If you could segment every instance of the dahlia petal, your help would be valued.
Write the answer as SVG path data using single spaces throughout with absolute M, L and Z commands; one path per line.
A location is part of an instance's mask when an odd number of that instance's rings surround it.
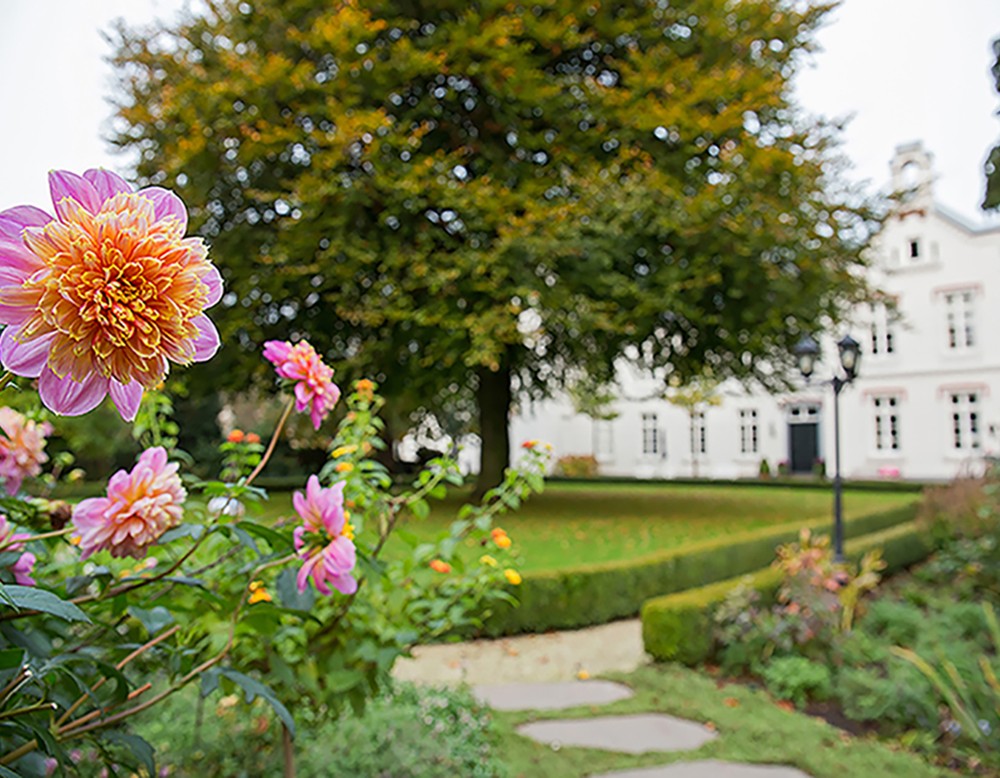
M 21 271 L 22 279 L 44 267 L 44 262 L 26 246 L 22 239 L 0 234 L 0 267 L 15 269 Z
M 220 345 L 220 338 L 217 328 L 207 315 L 200 314 L 191 319 L 191 323 L 197 327 L 198 335 L 193 339 L 194 351 L 193 361 L 202 362 L 211 359 L 217 351 Z
M 111 379 L 109 385 L 109 393 L 115 405 L 124 421 L 131 422 L 135 419 L 143 394 L 143 388 L 136 380 L 124 385 L 115 379 Z
M 19 240 L 25 228 L 32 227 L 42 227 L 52 221 L 54 217 L 36 206 L 25 205 L 11 208 L 0 212 L 0 233 Z
M 343 594 L 348 595 L 352 595 L 357 591 L 358 585 L 357 581 L 353 575 L 346 573 L 345 574 L 334 576 L 330 578 L 330 582 Z
M 187 230 L 188 214 L 183 202 L 174 192 L 160 187 L 149 187 L 141 190 L 137 193 L 153 201 L 155 218 L 158 222 L 171 217 L 176 219 L 182 227 L 182 232 Z
M 219 270 L 212 264 L 207 273 L 202 277 L 202 281 L 208 288 L 208 296 L 205 306 L 206 308 L 211 307 L 218 303 L 222 296 L 223 292 L 223 281 Z
M 83 177 L 93 185 L 102 199 L 106 201 L 119 193 L 130 193 L 134 190 L 122 177 L 110 171 L 102 169 L 89 169 L 83 173 Z
M 76 381 L 68 376 L 61 378 L 46 366 L 39 377 L 39 394 L 44 405 L 59 415 L 75 416 L 84 414 L 96 408 L 108 393 L 108 379 L 95 373 L 89 375 L 81 381 Z
M 354 567 L 356 560 L 356 551 L 354 543 L 344 536 L 339 536 L 329 543 L 323 551 L 323 560 L 327 571 L 332 575 L 342 575 L 348 572 Z
M 55 334 L 44 336 L 25 342 L 20 342 L 15 339 L 18 333 L 17 327 L 8 326 L 0 335 L 0 361 L 5 369 L 19 376 L 30 378 L 39 378 L 45 365 Z
M 288 359 L 292 351 L 292 347 L 290 343 L 281 341 L 269 341 L 264 344 L 264 348 L 262 354 L 265 359 L 276 365 L 279 365 Z
M 98 213 L 103 203 L 103 199 L 94 185 L 80 175 L 67 171 L 52 171 L 49 175 L 49 186 L 57 217 L 63 218 L 67 211 L 62 204 L 64 198 L 70 198 L 76 201 L 92 214 Z

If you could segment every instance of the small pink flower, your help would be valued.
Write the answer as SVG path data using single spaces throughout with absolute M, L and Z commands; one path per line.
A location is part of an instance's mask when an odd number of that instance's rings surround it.
M 79 415 L 94 409 L 109 393 L 124 420 L 135 418 L 144 389 L 150 389 L 166 378 L 170 363 L 183 364 L 210 359 L 220 345 L 218 332 L 204 312 L 222 297 L 222 280 L 201 238 L 185 237 L 188 217 L 184 203 L 173 193 L 158 186 L 135 191 L 124 179 L 108 171 L 91 169 L 81 176 L 67 171 L 53 171 L 48 177 L 55 217 L 33 206 L 20 206 L 0 212 L 0 323 L 7 325 L 0 336 L 0 363 L 13 374 L 38 379 L 41 402 L 60 415 Z
M 324 363 L 315 350 L 307 341 L 301 341 L 294 345 L 286 341 L 269 341 L 264 345 L 263 356 L 275 365 L 277 374 L 281 377 L 295 382 L 294 392 L 296 400 L 296 410 L 301 412 L 308 408 L 315 428 L 319 429 L 322 422 L 335 405 L 340 396 L 340 389 L 332 380 L 334 370 Z
M 28 539 L 29 535 L 14 532 L 14 527 L 5 515 L 0 514 L 0 552 L 16 552 L 24 549 L 24 540 Z M 34 554 L 26 551 L 19 558 L 9 569 L 12 573 L 16 584 L 24 586 L 32 586 L 36 584 L 30 574 L 37 559 Z
M 81 538 L 80 544 L 83 560 L 99 550 L 109 550 L 114 557 L 129 556 L 139 558 L 145 556 L 147 547 L 152 544 L 168 529 L 178 524 L 182 516 L 186 492 L 177 473 L 178 464 L 167 462 L 167 452 L 161 447 L 154 447 L 143 452 L 131 472 L 120 470 L 110 478 L 107 497 L 84 499 L 74 509 L 73 522 Z
M 43 449 L 46 444 L 46 438 L 51 432 L 51 425 L 28 420 L 21 414 L 8 407 L 1 407 L 0 412 L 0 428 L 4 433 L 0 438 L 0 476 L 8 493 L 12 495 L 17 493 L 24 478 L 38 475 L 41 471 L 41 465 L 49 460 Z
M 348 516 L 343 507 L 343 492 L 344 482 L 340 482 L 329 488 L 321 488 L 318 477 L 313 474 L 308 480 L 305 494 L 296 491 L 293 496 L 293 506 L 304 524 L 294 530 L 295 549 L 304 563 L 297 576 L 298 591 L 305 591 L 310 576 L 319 593 L 331 595 L 330 585 L 344 594 L 353 594 L 357 589 L 357 581 L 351 573 L 356 561 L 356 550 L 353 541 L 353 529 L 347 520 Z

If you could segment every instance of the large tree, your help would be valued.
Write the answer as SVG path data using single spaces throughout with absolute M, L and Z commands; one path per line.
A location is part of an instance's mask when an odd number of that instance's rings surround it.
M 507 417 L 518 392 L 549 392 L 582 371 L 600 383 L 624 354 L 684 378 L 710 367 L 716 377 L 754 375 L 763 359 L 780 374 L 793 340 L 836 319 L 844 301 L 857 295 L 867 216 L 830 170 L 835 129 L 805 120 L 789 97 L 790 80 L 828 6 L 781 0 L 627 0 L 622 2 L 417 0 L 213 0 L 206 11 L 165 30 L 118 29 L 115 62 L 121 73 L 118 144 L 139 150 L 138 179 L 175 187 L 192 207 L 192 222 L 209 240 L 231 290 L 218 317 L 224 340 L 222 381 L 240 382 L 264 375 L 254 352 L 268 337 L 307 337 L 352 375 L 371 374 L 405 412 L 470 387 L 476 392 L 483 452 L 481 487 L 495 482 L 508 459 Z

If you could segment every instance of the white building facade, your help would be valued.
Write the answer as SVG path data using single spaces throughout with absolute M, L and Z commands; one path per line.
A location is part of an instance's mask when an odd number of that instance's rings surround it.
M 909 192 L 889 218 L 873 249 L 871 280 L 888 302 L 863 306 L 840 334 L 850 333 L 862 346 L 859 377 L 840 394 L 842 475 L 854 479 L 899 478 L 917 480 L 942 480 L 981 470 L 986 457 L 1000 454 L 1000 340 L 993 335 L 1000 332 L 1000 227 L 976 229 L 934 203 L 932 157 L 918 143 L 899 147 L 891 163 L 893 190 Z M 748 392 L 737 384 L 720 386 L 717 405 L 704 405 L 694 415 L 662 398 L 663 384 L 629 369 L 619 371 L 619 399 L 613 404 L 614 420 L 594 420 L 576 413 L 565 397 L 521 405 L 511 424 L 512 444 L 534 438 L 553 443 L 555 457 L 594 455 L 602 475 L 644 478 L 740 478 L 757 476 L 765 459 L 771 471 L 812 472 L 819 459 L 831 470 L 834 455 L 833 390 L 821 380 L 832 376 L 837 349 L 831 340 L 822 344 L 826 362 L 818 365 L 812 385 L 789 395 Z

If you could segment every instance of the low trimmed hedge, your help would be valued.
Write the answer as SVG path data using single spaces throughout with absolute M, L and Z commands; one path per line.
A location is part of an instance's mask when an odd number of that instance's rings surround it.
M 740 582 L 747 581 L 760 593 L 762 604 L 772 604 L 781 582 L 781 572 L 772 567 L 765 567 L 748 576 L 738 576 L 706 586 L 648 600 L 641 609 L 643 642 L 647 653 L 661 661 L 676 661 L 688 665 L 698 664 L 710 658 L 714 647 L 712 635 L 714 610 Z M 931 546 L 913 521 L 855 539 L 846 543 L 845 552 L 850 559 L 856 560 L 872 548 L 882 548 L 888 574 L 923 560 L 930 554 Z
M 659 486 L 672 485 L 706 486 L 783 487 L 817 490 L 830 490 L 832 478 L 820 479 L 808 476 L 785 476 L 773 475 L 767 478 L 746 478 L 728 479 L 694 478 L 687 477 L 666 479 L 660 478 L 638 478 L 626 476 L 598 476 L 591 478 L 570 478 L 553 473 L 546 476 L 546 483 L 596 484 L 594 485 L 623 484 L 629 485 L 644 484 Z M 945 481 L 921 481 L 882 479 L 846 480 L 842 483 L 845 490 L 897 493 L 919 493 L 929 486 L 939 485 Z
M 643 603 L 650 598 L 695 588 L 758 570 L 772 562 L 776 546 L 796 539 L 803 525 L 817 531 L 828 530 L 829 520 L 808 523 L 792 522 L 733 535 L 648 555 L 638 559 L 577 566 L 560 570 L 528 574 L 514 593 L 520 602 L 519 606 L 499 605 L 486 621 L 481 633 L 493 637 L 529 632 L 534 633 L 591 626 L 638 615 Z M 846 523 L 848 535 L 858 537 L 914 520 L 915 504 L 856 518 Z

